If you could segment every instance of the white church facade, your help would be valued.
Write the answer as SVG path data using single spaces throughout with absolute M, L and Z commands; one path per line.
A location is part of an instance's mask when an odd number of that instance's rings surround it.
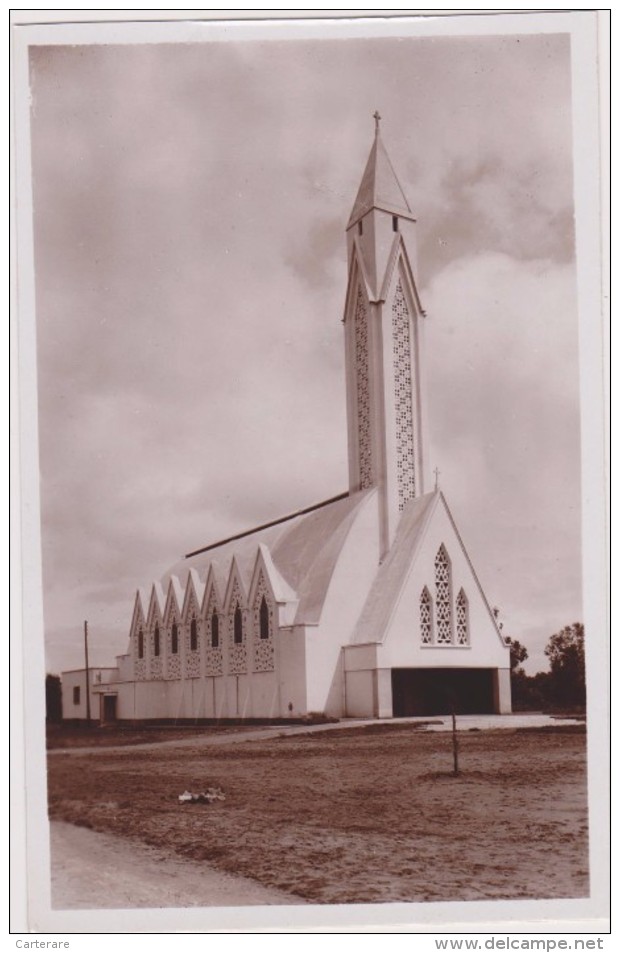
M 347 227 L 348 273 L 344 325 L 350 490 L 341 496 L 187 555 L 160 580 L 136 594 L 127 651 L 112 669 L 97 669 L 98 682 L 90 675 L 93 718 L 105 721 L 248 719 L 297 719 L 315 712 L 337 717 L 388 717 L 449 713 L 508 713 L 511 709 L 509 652 L 441 490 L 433 485 L 426 437 L 424 336 L 426 319 L 417 290 L 415 219 L 386 152 L 376 116 L 375 138 Z M 75 683 L 87 673 L 63 673 L 64 718 L 77 718 Z

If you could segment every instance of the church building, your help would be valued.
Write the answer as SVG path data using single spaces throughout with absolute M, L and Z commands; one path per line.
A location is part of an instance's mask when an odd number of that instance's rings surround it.
M 444 496 L 432 476 L 427 437 L 425 374 L 425 315 L 418 292 L 415 218 L 385 149 L 375 113 L 375 137 L 346 229 L 348 269 L 344 323 L 349 475 L 349 492 L 231 538 L 210 544 L 178 561 L 162 579 L 136 594 L 126 655 L 118 656 L 116 666 L 89 673 L 63 673 L 63 715 L 68 719 L 81 717 L 85 692 L 92 693 L 92 717 L 105 722 L 119 720 L 297 719 L 315 712 L 338 717 L 383 718 L 451 713 L 507 713 L 511 711 L 509 653 Z

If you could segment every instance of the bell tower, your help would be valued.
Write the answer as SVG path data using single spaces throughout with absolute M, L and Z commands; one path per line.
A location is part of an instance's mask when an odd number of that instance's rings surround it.
M 390 549 L 403 506 L 431 489 L 425 437 L 424 334 L 425 315 L 421 305 L 416 284 L 416 222 L 382 141 L 379 114 L 375 112 L 375 136 L 347 227 L 348 279 L 344 319 L 345 333 L 350 491 L 377 486 L 379 499 L 382 555 Z

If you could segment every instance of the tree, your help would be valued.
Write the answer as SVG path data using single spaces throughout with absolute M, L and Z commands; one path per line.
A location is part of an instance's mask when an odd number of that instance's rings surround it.
M 528 650 L 518 641 L 508 636 L 505 639 L 506 644 L 510 645 L 510 660 L 511 674 L 523 673 L 522 663 L 528 658 Z
M 576 622 L 565 627 L 549 639 L 545 652 L 550 664 L 550 686 L 553 699 L 557 704 L 584 707 L 586 700 L 585 671 L 585 631 L 582 623 Z

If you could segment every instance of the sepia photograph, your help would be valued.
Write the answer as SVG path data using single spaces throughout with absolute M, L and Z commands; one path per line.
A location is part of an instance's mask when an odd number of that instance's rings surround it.
M 84 930 L 85 916 L 105 933 L 114 909 L 128 932 L 157 928 L 176 910 L 175 929 L 225 929 L 262 911 L 271 923 L 415 924 L 585 920 L 606 918 L 607 609 L 605 599 L 603 400 L 598 111 L 597 12 L 535 13 L 506 15 L 333 19 L 24 25 L 17 49 L 16 162 L 19 297 L 25 770 L 30 782 L 25 826 L 47 860 L 35 874 L 27 857 L 32 929 Z

